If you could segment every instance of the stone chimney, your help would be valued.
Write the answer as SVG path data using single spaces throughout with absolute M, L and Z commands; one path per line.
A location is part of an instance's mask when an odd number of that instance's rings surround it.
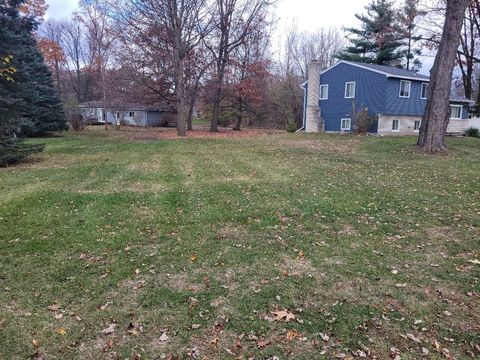
M 306 108 L 306 117 L 305 132 L 324 132 L 324 123 L 322 119 L 319 105 L 320 89 L 320 78 L 321 66 L 319 61 L 313 59 L 308 66 L 308 92 Z

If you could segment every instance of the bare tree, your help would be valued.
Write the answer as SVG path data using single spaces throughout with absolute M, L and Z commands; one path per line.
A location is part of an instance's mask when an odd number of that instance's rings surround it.
M 206 13 L 205 0 L 146 0 L 144 1 L 125 1 L 122 6 L 121 17 L 123 22 L 135 33 L 130 36 L 137 37 L 142 43 L 150 45 L 144 50 L 156 53 L 161 53 L 166 62 L 171 66 L 171 78 L 173 83 L 172 98 L 176 102 L 178 135 L 185 136 L 186 132 L 186 110 L 187 106 L 185 86 L 185 70 L 186 62 L 194 50 L 201 42 L 210 29 L 209 21 Z
M 422 123 L 417 144 L 421 149 L 427 152 L 435 152 L 444 150 L 446 147 L 444 139 L 449 119 L 449 102 L 452 79 L 452 74 L 455 63 L 464 16 L 469 0 L 447 0 L 447 6 L 445 19 L 442 36 L 433 67 L 431 73 L 430 85 L 428 90 L 426 111 Z
M 343 48 L 345 44 L 344 36 L 336 29 L 332 28 L 327 29 L 322 28 L 314 32 L 299 32 L 295 24 L 287 31 L 285 50 L 295 72 L 300 75 L 303 80 L 307 81 L 307 69 L 308 65 L 312 60 L 316 60 L 320 62 L 322 69 L 325 69 L 331 66 L 337 61 L 335 57 Z
M 242 44 L 251 30 L 257 27 L 267 20 L 269 7 L 273 4 L 274 0 L 215 0 L 214 5 L 210 10 L 212 14 L 214 29 L 210 38 L 206 40 L 206 45 L 212 53 L 215 59 L 215 73 L 213 103 L 213 111 L 210 131 L 217 132 L 220 112 L 220 106 L 225 77 L 225 71 L 227 67 L 231 53 Z
M 95 65 L 100 75 L 101 83 L 101 95 L 103 104 L 103 108 L 107 108 L 107 102 L 106 75 L 109 65 L 112 60 L 115 45 L 119 37 L 119 33 L 114 26 L 111 17 L 113 9 L 111 2 L 108 0 L 96 0 L 92 1 L 82 0 L 80 5 L 83 22 L 87 31 L 87 37 L 89 44 L 90 52 L 93 56 Z M 105 122 L 105 129 L 108 129 L 108 122 L 106 117 Z

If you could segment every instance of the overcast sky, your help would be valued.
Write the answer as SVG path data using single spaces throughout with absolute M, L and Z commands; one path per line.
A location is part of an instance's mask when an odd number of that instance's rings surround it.
M 286 28 L 290 27 L 294 21 L 300 30 L 313 31 L 322 28 L 334 27 L 338 28 L 354 26 L 359 24 L 354 14 L 364 12 L 364 8 L 371 0 L 279 0 L 276 10 L 276 16 L 278 19 L 276 34 L 273 41 L 278 43 L 280 37 L 284 34 Z M 49 7 L 47 14 L 47 18 L 52 18 L 59 19 L 68 17 L 78 7 L 78 0 L 47 0 Z M 433 62 L 431 58 L 423 58 L 424 67 L 421 72 L 428 74 L 431 62 Z

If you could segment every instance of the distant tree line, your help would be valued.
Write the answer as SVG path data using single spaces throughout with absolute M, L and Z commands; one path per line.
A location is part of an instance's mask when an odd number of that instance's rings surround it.
M 245 126 L 281 128 L 293 131 L 302 126 L 303 91 L 299 85 L 306 80 L 308 63 L 316 59 L 324 69 L 343 59 L 402 67 L 416 72 L 421 65 L 419 56 L 426 51 L 436 50 L 440 43 L 447 0 L 435 0 L 426 7 L 417 0 L 404 0 L 400 7 L 390 0 L 372 0 L 364 14 L 356 14 L 360 26 L 345 29 L 346 38 L 337 29 L 320 29 L 314 32 L 303 32 L 293 23 L 284 31 L 282 43 L 272 52 L 272 32 L 274 28 L 273 0 L 81 0 L 79 9 L 69 20 L 47 20 L 38 28 L 46 9 L 45 0 L 5 0 L 1 3 L 0 54 L 0 100 L 2 136 L 9 144 L 20 144 L 23 138 L 65 128 L 64 118 L 78 113 L 78 105 L 92 100 L 99 101 L 111 112 L 121 111 L 125 103 L 143 102 L 148 103 L 169 102 L 174 104 L 178 119 L 178 134 L 182 135 L 193 128 L 192 118 L 195 106 L 202 111 L 202 116 L 210 121 L 210 131 L 218 131 L 218 126 L 232 126 L 236 131 Z M 480 0 L 468 1 L 457 57 L 458 75 L 453 79 L 460 93 L 480 101 L 479 58 L 478 52 Z

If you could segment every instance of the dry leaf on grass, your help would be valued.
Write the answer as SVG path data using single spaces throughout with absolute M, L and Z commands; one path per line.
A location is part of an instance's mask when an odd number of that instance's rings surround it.
M 32 339 L 32 342 L 33 346 L 38 347 L 40 345 L 40 341 L 37 339 Z
M 271 345 L 271 341 L 267 340 L 261 340 L 257 342 L 257 347 L 260 349 L 262 349 L 270 345 Z
M 159 338 L 160 341 L 163 342 L 167 341 L 169 338 L 168 336 L 164 331 L 161 336 Z
M 56 303 L 53 304 L 48 306 L 47 309 L 51 311 L 56 312 L 61 310 L 61 308 L 60 304 Z
M 67 334 L 67 331 L 63 328 L 57 328 L 56 331 L 56 333 L 63 336 Z
M 102 334 L 106 335 L 110 334 L 114 332 L 116 327 L 116 324 L 112 324 L 114 323 L 111 324 L 106 328 L 101 331 L 102 333 Z
M 275 317 L 274 321 L 283 321 L 287 322 L 291 320 L 295 320 L 296 316 L 291 312 L 285 309 L 286 310 L 282 310 L 273 312 L 273 314 Z
M 198 259 L 198 255 L 195 253 L 193 253 L 190 257 L 190 261 L 194 262 Z
M 296 338 L 301 336 L 302 334 L 297 331 L 293 329 L 287 331 L 287 340 L 290 341 L 291 341 Z

